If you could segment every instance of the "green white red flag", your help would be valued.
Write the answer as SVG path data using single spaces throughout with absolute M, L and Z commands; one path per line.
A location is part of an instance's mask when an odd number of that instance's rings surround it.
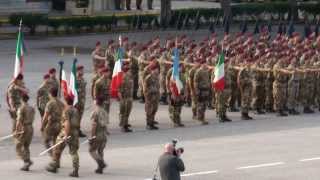
M 15 64 L 14 69 L 14 77 L 15 79 L 18 75 L 23 73 L 24 57 L 24 52 L 25 50 L 24 45 L 24 41 L 23 32 L 21 31 L 22 21 L 20 21 L 20 27 L 19 29 L 17 41 L 16 48 Z
M 69 86 L 70 84 L 69 91 L 69 95 L 73 97 L 74 103 L 73 101 L 73 105 L 76 105 L 78 102 L 78 94 L 77 79 L 76 75 L 77 69 L 77 65 L 76 67 L 77 61 L 76 57 L 73 62 L 72 69 L 70 77 L 70 79 Z
M 213 83 L 214 88 L 218 91 L 223 91 L 225 86 L 225 82 L 224 75 L 225 75 L 224 68 L 224 53 L 222 52 L 218 57 L 218 61 L 215 67 L 215 70 L 214 75 L 215 75 Z

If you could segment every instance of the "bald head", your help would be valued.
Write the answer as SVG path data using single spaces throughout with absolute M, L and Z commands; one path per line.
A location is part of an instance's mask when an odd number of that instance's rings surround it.
M 174 147 L 172 143 L 168 143 L 166 144 L 164 150 L 165 148 L 165 153 L 169 153 L 172 154 L 174 150 Z

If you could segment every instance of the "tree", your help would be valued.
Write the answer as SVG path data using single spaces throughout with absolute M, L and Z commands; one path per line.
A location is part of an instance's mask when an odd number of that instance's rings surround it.
M 161 0 L 161 4 L 160 19 L 160 23 L 162 27 L 167 26 L 171 18 L 171 0 Z

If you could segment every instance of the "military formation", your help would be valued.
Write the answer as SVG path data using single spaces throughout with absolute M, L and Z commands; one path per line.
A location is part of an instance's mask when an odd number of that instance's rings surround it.
M 194 120 L 203 125 L 209 124 L 208 120 L 215 117 L 205 117 L 206 110 L 215 109 L 219 122 L 228 122 L 233 121 L 227 116 L 227 112 L 236 112 L 241 111 L 241 120 L 251 120 L 250 111 L 256 114 L 275 113 L 279 116 L 298 115 L 302 106 L 302 113 L 314 113 L 316 107 L 320 109 L 320 38 L 313 33 L 304 39 L 298 32 L 288 35 L 280 33 L 272 39 L 267 29 L 263 29 L 259 35 L 239 33 L 235 35 L 226 35 L 220 40 L 215 33 L 198 43 L 189 37 L 183 35 L 176 37 L 168 37 L 163 44 L 158 37 L 145 43 L 129 42 L 129 38 L 122 38 L 120 43 L 110 40 L 104 50 L 101 43 L 97 42 L 92 55 L 93 72 L 90 86 L 91 97 L 94 101 L 94 107 L 91 117 L 91 131 L 88 135 L 89 153 L 97 163 L 96 173 L 102 174 L 107 165 L 104 160 L 104 151 L 109 133 L 108 127 L 111 102 L 110 87 L 113 69 L 118 56 L 116 52 L 120 48 L 124 50 L 122 62 L 122 82 L 118 89 L 119 113 L 119 124 L 121 131 L 127 133 L 132 132 L 129 121 L 134 99 L 145 104 L 145 113 L 146 129 L 151 130 L 158 130 L 156 115 L 159 105 L 168 105 L 169 116 L 173 127 L 185 127 L 181 118 L 182 107 L 190 108 Z M 84 71 L 84 66 L 77 66 L 78 103 L 74 105 L 74 98 L 68 95 L 64 99 L 60 98 L 61 90 L 61 85 L 56 75 L 56 70 L 52 67 L 44 77 L 43 81 L 37 92 L 37 107 L 41 116 L 41 129 L 44 145 L 52 159 L 46 169 L 50 172 L 56 173 L 60 167 L 60 159 L 64 148 L 68 145 L 72 161 L 73 170 L 69 176 L 78 177 L 79 163 L 79 138 L 87 136 L 79 129 L 85 110 L 87 82 L 83 79 Z M 15 135 L 17 155 L 25 162 L 21 170 L 28 171 L 31 164 L 29 148 L 32 139 L 33 131 L 32 124 L 34 120 L 35 110 L 28 103 L 29 98 L 27 89 L 23 80 L 23 75 L 19 74 L 9 85 L 7 95 L 9 111 L 13 124 L 12 130 Z M 218 59 L 224 54 L 224 90 L 215 89 L 213 82 L 216 75 L 214 70 Z M 179 74 L 183 87 L 177 95 L 173 75 L 173 52 L 176 47 L 180 53 Z

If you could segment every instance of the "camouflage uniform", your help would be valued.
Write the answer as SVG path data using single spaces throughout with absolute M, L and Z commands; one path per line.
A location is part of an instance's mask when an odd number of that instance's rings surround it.
M 185 94 L 186 88 L 185 90 L 186 81 L 184 75 L 183 77 L 183 72 L 180 72 L 180 81 L 182 82 L 183 88 L 178 96 L 176 96 L 174 92 L 176 89 L 174 88 L 175 86 L 172 81 L 172 73 L 173 69 L 171 68 L 168 72 L 166 78 L 166 82 L 167 92 L 169 92 L 169 107 L 168 105 L 169 110 L 169 114 L 170 118 L 174 124 L 175 127 L 180 127 L 184 125 L 181 122 L 181 113 L 182 107 L 184 103 L 185 99 L 184 100 L 186 92 Z
M 30 159 L 30 151 L 29 147 L 31 143 L 33 135 L 33 129 L 32 125 L 34 120 L 35 112 L 34 108 L 30 106 L 26 103 L 22 103 L 22 105 L 18 108 L 17 117 L 17 127 L 15 130 L 16 133 L 22 132 L 24 133 L 15 136 L 16 147 L 16 151 L 17 155 L 25 162 L 24 168 L 23 166 L 21 170 L 29 171 L 29 167 L 32 163 Z
M 222 122 L 223 122 L 232 121 L 226 117 L 226 112 L 228 105 L 228 99 L 230 99 L 231 93 L 231 79 L 232 67 L 229 67 L 229 65 L 226 65 L 225 70 L 224 78 L 225 84 L 224 88 L 222 91 L 220 90 L 215 91 L 216 101 L 216 110 L 219 117 L 219 121 Z M 214 76 L 214 72 L 213 71 L 212 76 Z
M 274 78 L 273 73 L 274 72 L 270 71 L 265 74 L 265 76 L 266 78 L 264 82 L 265 82 L 265 86 L 264 84 L 265 90 L 265 103 L 264 103 L 266 111 L 269 112 L 273 112 L 273 84 Z M 266 63 L 264 67 L 268 69 L 273 69 L 273 64 L 270 60 L 268 63 Z
M 289 70 L 293 71 L 293 72 L 290 76 L 288 83 L 288 105 L 289 113 L 292 114 L 298 114 L 298 112 L 296 110 L 298 107 L 299 89 L 300 83 L 300 74 L 297 73 L 297 71 L 295 71 L 295 68 L 297 68 L 294 64 L 290 64 L 288 67 Z
M 97 74 L 100 67 L 105 66 L 105 60 L 98 59 L 93 56 L 97 55 L 101 57 L 105 56 L 104 55 L 103 51 L 101 50 L 99 51 L 95 50 L 94 52 L 93 50 L 92 56 L 93 66 L 94 74 Z
M 248 67 L 245 67 L 239 71 L 238 80 L 238 82 L 241 94 L 241 107 L 242 119 L 244 120 L 248 120 L 253 119 L 247 114 L 249 113 L 251 98 L 252 88 L 252 84 L 250 74 L 250 67 L 246 66 Z
M 257 114 L 262 114 L 265 113 L 261 110 L 264 108 L 263 101 L 264 103 L 264 84 L 263 86 L 264 80 L 264 76 L 263 72 L 254 68 L 260 68 L 264 67 L 260 64 L 262 62 L 256 62 L 252 67 L 251 71 L 252 83 L 252 102 L 251 107 L 255 110 Z
M 50 77 L 48 81 L 49 86 L 49 90 L 52 89 L 60 89 L 59 81 L 54 77 Z
M 80 126 L 79 117 L 77 109 L 71 106 L 69 106 L 64 109 L 62 117 L 62 126 L 61 130 L 57 139 L 57 142 L 61 142 L 63 141 L 65 142 L 61 144 L 55 148 L 54 148 L 53 152 L 52 161 L 47 168 L 48 171 L 52 172 L 56 172 L 58 167 L 60 167 L 60 163 L 61 155 L 66 145 L 70 146 L 69 147 L 69 152 L 71 156 L 72 160 L 73 171 L 70 175 L 70 176 L 74 175 L 77 176 L 79 167 L 79 157 L 78 153 L 79 145 L 79 130 Z M 68 123 L 70 128 L 68 131 L 66 128 L 69 127 L 65 124 Z M 66 140 L 66 139 L 69 135 L 71 137 L 70 138 Z M 65 134 L 68 132 L 70 134 Z
M 166 78 L 168 71 L 170 68 L 171 67 L 167 65 L 165 61 L 167 60 L 165 56 L 162 56 L 159 61 L 160 67 L 160 96 L 161 94 L 160 100 L 162 104 L 167 104 L 167 91 L 166 82 Z
M 205 114 L 207 103 L 210 93 L 211 87 L 210 78 L 210 74 L 208 69 L 203 67 L 201 67 L 195 72 L 193 81 L 194 85 L 194 91 L 196 98 L 197 106 L 196 108 L 197 120 L 201 121 L 203 124 L 207 124 L 208 123 L 205 119 Z
M 315 74 L 314 72 L 310 72 L 306 71 L 303 76 L 302 79 L 302 95 L 303 93 L 302 98 L 303 96 L 302 103 L 304 108 L 304 112 L 307 113 L 313 113 L 313 111 L 311 108 L 314 102 L 313 96 L 315 88 Z M 309 65 L 305 65 L 304 69 L 305 68 L 310 68 L 313 66 Z
M 105 75 L 103 76 L 101 76 L 96 82 L 94 88 L 94 99 L 97 99 L 95 98 L 100 97 L 104 99 L 103 107 L 108 114 L 109 114 L 110 108 L 110 79 Z
M 79 113 L 80 123 L 81 125 L 81 121 L 84 113 L 86 98 L 86 86 L 87 84 L 83 77 L 81 77 L 81 78 L 77 76 L 77 80 L 78 94 L 78 102 L 75 107 L 76 107 Z
M 229 107 L 231 112 L 235 112 L 239 110 L 236 108 L 236 104 L 239 94 L 239 89 L 237 84 L 237 80 L 238 70 L 232 67 L 234 66 L 230 64 L 227 66 L 231 66 L 228 69 L 229 74 L 230 78 L 230 88 L 231 92 L 230 97 L 228 101 L 228 107 Z
M 132 73 L 133 85 L 133 98 L 137 99 L 138 95 L 139 81 L 139 66 L 138 61 L 135 57 L 131 57 L 130 65 L 131 75 Z
M 144 78 L 143 76 L 146 65 L 147 66 L 143 61 L 145 60 L 144 56 L 141 55 L 138 59 L 139 73 L 139 81 L 138 96 L 142 98 L 144 98 L 143 89 L 143 84 Z
M 91 137 L 96 137 L 89 141 L 89 152 L 91 156 L 97 163 L 99 167 L 96 171 L 98 174 L 97 170 L 102 171 L 102 169 L 106 166 L 104 160 L 104 150 L 106 146 L 107 140 L 107 124 L 109 124 L 109 120 L 107 112 L 101 107 L 97 106 L 91 115 L 92 131 Z
M 127 128 L 129 123 L 128 122 L 129 116 L 131 112 L 132 108 L 133 100 L 133 83 L 132 74 L 129 72 L 124 72 L 122 83 L 119 88 L 120 100 L 120 104 L 119 102 L 120 108 L 120 112 L 119 116 L 120 122 L 119 126 L 125 129 L 126 128 Z
M 188 86 L 190 90 L 190 94 L 191 98 L 192 106 L 193 119 L 196 119 L 197 117 L 197 108 L 198 104 L 195 92 L 194 79 L 195 72 L 197 71 L 198 67 L 194 66 L 196 67 L 192 67 L 189 71 L 188 82 Z
M 155 123 L 155 116 L 158 109 L 158 105 L 160 97 L 160 93 L 159 89 L 160 89 L 159 77 L 153 74 L 148 74 L 144 79 L 143 86 L 144 90 L 145 102 L 145 106 L 146 118 L 147 126 L 151 126 L 152 127 Z
M 52 145 L 56 144 L 56 140 L 61 128 L 61 122 L 62 114 L 64 106 L 63 102 L 62 102 L 57 98 L 50 97 L 50 101 L 47 104 L 45 109 L 45 113 L 44 117 L 42 121 L 41 129 L 44 140 L 44 143 L 46 148 L 50 148 L 52 143 Z
M 12 119 L 12 130 L 13 132 L 16 126 L 17 111 L 18 109 L 21 105 L 21 100 L 23 92 L 20 89 L 20 87 L 24 87 L 23 84 L 15 83 L 13 83 L 9 85 L 7 93 L 7 97 L 9 105 L 9 112 Z
M 284 113 L 284 109 L 286 104 L 286 100 L 287 82 L 287 76 L 283 73 L 280 72 L 280 70 L 284 67 L 281 61 L 280 61 L 274 66 L 273 71 L 274 77 L 275 79 L 273 83 L 273 92 L 274 106 L 274 110 L 278 112 L 279 114 L 277 115 L 283 116 L 288 115 Z
M 43 118 L 45 110 L 46 105 L 49 101 L 50 100 L 49 97 L 49 91 L 50 91 L 49 87 L 50 87 L 48 83 L 47 82 L 46 80 L 40 87 L 37 92 L 37 107 L 39 111 L 41 118 Z

